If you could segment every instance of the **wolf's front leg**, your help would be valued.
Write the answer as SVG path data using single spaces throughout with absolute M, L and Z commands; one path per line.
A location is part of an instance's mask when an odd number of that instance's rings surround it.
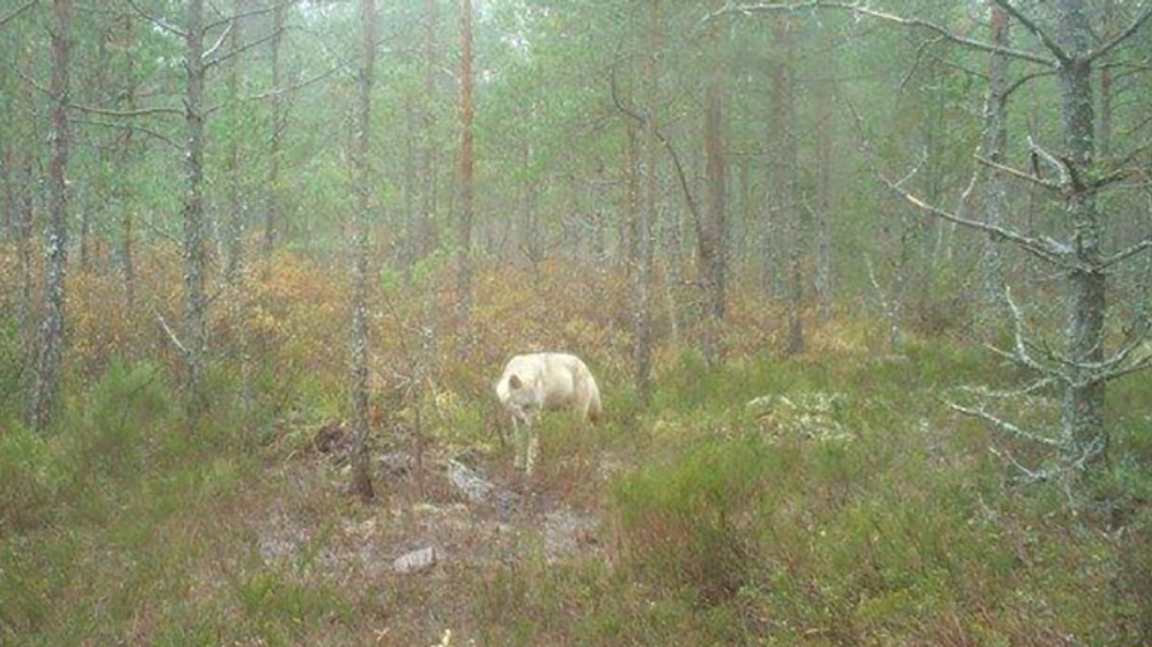
M 513 414 L 514 435 L 513 433 L 514 463 L 515 469 L 522 470 L 527 469 L 527 451 L 528 435 L 530 431 L 529 425 L 521 420 L 519 416 Z
M 525 471 L 528 476 L 532 476 L 539 451 L 539 440 L 538 435 L 529 429 L 528 433 L 527 454 L 527 459 Z

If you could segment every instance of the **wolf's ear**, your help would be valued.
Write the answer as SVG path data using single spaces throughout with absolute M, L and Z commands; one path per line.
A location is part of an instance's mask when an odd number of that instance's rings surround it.
M 511 389 L 516 390 L 522 388 L 522 383 L 517 375 L 513 374 L 509 379 L 509 385 Z

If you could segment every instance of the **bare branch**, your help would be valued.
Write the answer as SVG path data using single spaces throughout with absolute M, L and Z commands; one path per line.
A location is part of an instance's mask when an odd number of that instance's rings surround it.
M 201 61 L 209 61 L 223 45 L 228 36 L 231 34 L 236 23 L 235 21 L 231 21 L 222 32 L 216 42 L 206 51 L 201 56 Z
M 226 24 L 245 18 L 251 17 L 268 13 L 297 4 L 300 0 L 288 0 L 284 2 L 237 13 L 226 16 L 216 21 L 207 24 L 203 29 L 205 33 Z
M 184 111 L 180 109 L 168 107 L 154 107 L 129 110 L 118 110 L 101 108 L 76 104 L 70 104 L 69 108 L 86 113 L 99 115 L 108 117 L 125 118 L 143 117 L 157 115 L 173 115 L 184 116 Z
M 73 118 L 70 122 L 78 124 L 98 126 L 126 131 L 137 132 L 154 138 L 178 150 L 183 150 L 183 146 L 167 136 L 152 130 L 134 125 Z
M 0 19 L 0 29 L 8 23 L 17 18 L 24 13 L 34 7 L 39 3 L 39 0 L 31 0 L 31 1 L 13 11 Z
M 954 224 L 982 231 L 1000 239 L 1012 242 L 1041 259 L 1068 269 L 1081 270 L 1081 266 L 1074 261 L 1063 247 L 1048 239 L 1040 239 L 1025 235 L 1013 230 L 980 221 L 973 220 L 953 214 L 926 202 L 902 187 L 900 182 L 894 182 L 881 170 L 869 143 L 863 133 L 862 120 L 852 103 L 845 97 L 844 102 L 851 115 L 861 143 L 861 148 L 869 162 L 875 175 L 895 193 L 921 211 Z
M 344 64 L 339 64 L 331 68 L 314 76 L 289 86 L 271 90 L 258 94 L 239 98 L 237 101 L 242 102 L 247 102 L 258 101 L 281 95 L 289 94 L 307 87 L 316 83 L 330 76 L 338 70 L 342 68 Z M 225 104 L 220 104 L 207 108 L 204 112 L 205 116 L 212 114 L 223 108 Z
M 1103 266 L 1107 268 L 1125 261 L 1132 257 L 1137 255 L 1148 249 L 1152 248 L 1152 239 L 1146 239 L 1106 258 L 1103 262 Z
M 1146 24 L 1152 17 L 1152 6 L 1148 6 L 1128 27 L 1115 37 L 1087 55 L 1087 61 L 1093 61 L 1104 56 L 1130 38 Z
M 959 413 L 982 420 L 997 429 L 1010 435 L 1032 442 L 1063 451 L 1067 449 L 1063 442 L 1029 431 L 995 416 L 984 409 L 967 407 L 954 403 L 948 403 L 949 408 Z
M 975 159 L 981 164 L 1002 172 L 1012 177 L 1026 181 L 1052 191 L 1061 192 L 1063 188 L 1056 184 L 1019 170 L 996 162 L 980 155 L 974 155 Z
M 933 39 L 925 40 L 917 49 L 913 64 L 900 82 L 899 87 L 900 92 L 904 91 L 906 86 L 911 80 L 919 69 L 921 63 L 928 48 L 943 41 L 944 37 L 938 37 Z
M 153 311 L 162 329 L 181 353 L 186 362 L 191 355 L 189 350 L 181 341 L 157 309 Z
M 206 70 L 210 69 L 233 57 L 259 46 L 281 35 L 288 30 L 286 28 L 281 28 L 258 39 L 246 43 L 242 46 L 223 54 L 218 57 L 206 62 L 204 66 Z
M 126 3 L 140 16 L 162 30 L 168 33 L 182 38 L 186 38 L 188 33 L 172 25 L 161 19 L 151 15 L 138 6 L 134 0 L 125 0 Z
M 1054 76 L 1058 73 L 1054 70 L 1043 70 L 1025 75 L 1016 81 L 1003 92 L 1003 97 L 1006 99 L 1019 89 L 1029 82 L 1038 78 L 1049 76 Z
M 994 0 L 995 3 L 1024 26 L 1030 32 L 1039 39 L 1044 46 L 1062 63 L 1070 62 L 1071 58 L 1065 50 L 1043 29 L 1034 21 L 1023 13 L 1008 0 Z
M 1041 147 L 1029 136 L 1027 140 L 1030 150 L 1041 160 L 1042 160 L 1057 172 L 1060 177 L 1060 185 L 1064 187 L 1072 186 L 1073 182 L 1072 172 L 1069 165 L 1058 159 L 1053 155 Z
M 693 218 L 694 229 L 698 237 L 703 237 L 703 222 L 701 217 L 677 151 L 671 141 L 658 129 L 654 129 L 655 136 L 667 150 L 672 160 L 686 203 Z M 618 111 L 635 121 L 642 127 L 646 128 L 648 123 L 647 119 L 624 105 L 618 95 L 616 79 L 619 50 L 618 46 L 617 55 L 610 69 L 610 91 L 612 100 Z
M 918 18 L 904 17 L 875 10 L 861 3 L 835 2 L 823 0 L 812 0 L 808 2 L 786 3 L 768 3 L 728 6 L 711 13 L 705 17 L 706 21 L 729 14 L 748 15 L 759 13 L 778 13 L 820 9 L 839 10 L 907 27 L 924 29 L 932 32 L 953 43 L 981 51 L 998 54 L 1054 68 L 1058 62 L 1049 58 L 1029 52 L 977 40 L 956 34 L 937 24 Z

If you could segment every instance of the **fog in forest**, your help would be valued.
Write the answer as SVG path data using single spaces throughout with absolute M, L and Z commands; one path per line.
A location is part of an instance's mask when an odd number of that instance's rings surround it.
M 1152 644 L 1152 113 L 1152 0 L 0 0 L 0 647 L 77 645 L 788 646 L 1133 646 Z

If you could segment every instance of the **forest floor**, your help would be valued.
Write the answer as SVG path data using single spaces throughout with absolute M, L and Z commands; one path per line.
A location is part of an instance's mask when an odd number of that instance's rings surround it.
M 566 488 L 525 475 L 498 458 L 479 459 L 477 468 L 434 453 L 424 457 L 422 468 L 408 452 L 378 453 L 373 460 L 378 498 L 374 503 L 350 507 L 346 516 L 335 524 L 326 502 L 347 497 L 349 440 L 341 424 L 322 427 L 312 448 L 281 467 L 273 467 L 278 485 L 268 501 L 256 500 L 248 518 L 263 562 L 290 568 L 306 559 L 314 564 L 310 567 L 344 591 L 380 592 L 382 623 L 376 630 L 378 638 L 426 643 L 454 628 L 458 636 L 470 623 L 476 576 L 536 560 L 546 565 L 571 560 L 606 558 L 603 505 L 589 492 L 605 488 L 620 464 L 607 457 L 581 469 L 585 479 L 579 488 Z
M 259 436 L 221 415 L 189 432 L 154 367 L 113 368 L 71 407 L 66 431 L 41 440 L 16 426 L 0 439 L 0 646 L 396 646 L 469 645 L 484 647 L 749 644 L 769 646 L 944 645 L 1137 645 L 1152 632 L 1152 524 L 1143 476 L 1152 457 L 1146 402 L 1152 385 L 1133 379 L 1110 393 L 1110 411 L 1125 433 L 1115 438 L 1129 481 L 1091 485 L 1124 505 L 1122 530 L 1092 507 L 1071 509 L 1061 488 L 1021 484 L 990 448 L 1040 463 L 1044 455 L 950 412 L 941 402 L 960 384 L 1003 384 L 1010 378 L 980 350 L 932 340 L 910 344 L 904 357 L 889 357 L 858 348 L 820 349 L 803 358 L 747 357 L 711 369 L 689 355 L 657 379 L 651 403 L 642 404 L 610 373 L 603 380 L 607 421 L 584 429 L 559 414 L 542 420 L 540 461 L 530 479 L 512 468 L 511 449 L 500 444 L 489 386 L 443 395 L 429 429 L 422 469 L 410 456 L 413 440 L 399 428 L 377 428 L 372 454 L 378 497 L 367 504 L 348 494 L 347 437 L 341 422 L 316 416 L 285 419 Z M 1038 425 L 1055 401 L 1039 396 L 1005 412 Z

